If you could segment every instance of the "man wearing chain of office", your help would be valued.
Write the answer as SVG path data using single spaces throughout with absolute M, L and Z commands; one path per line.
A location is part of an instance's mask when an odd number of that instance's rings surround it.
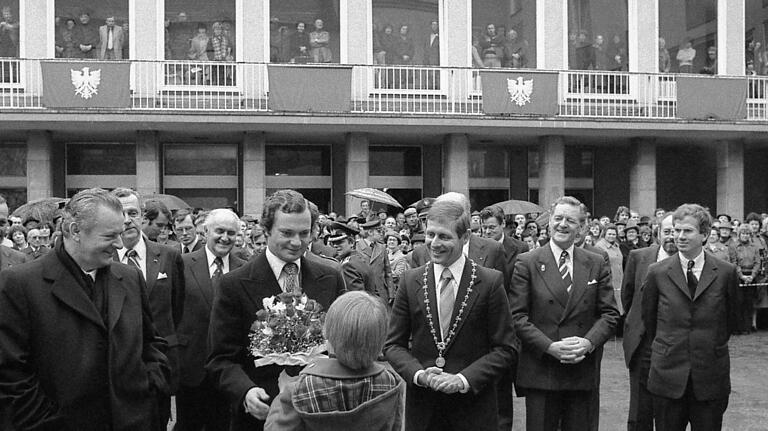
M 393 307 L 388 338 L 384 350 L 388 360 L 407 383 L 405 419 L 407 430 L 497 430 L 496 382 L 508 368 L 516 363 L 517 347 L 512 327 L 502 272 L 482 267 L 464 254 L 463 249 L 471 234 L 469 208 L 447 194 L 437 199 L 429 212 L 426 233 L 431 262 L 404 273 Z

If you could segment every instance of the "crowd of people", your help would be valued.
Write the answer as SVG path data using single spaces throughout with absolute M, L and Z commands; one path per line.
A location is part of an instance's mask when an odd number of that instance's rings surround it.
M 314 63 L 329 63 L 338 62 L 338 53 L 334 54 L 330 45 L 332 37 L 325 27 L 325 20 L 318 18 L 314 20 L 311 32 L 306 22 L 300 21 L 296 23 L 289 30 L 290 26 L 282 23 L 279 18 L 273 17 L 270 21 L 270 61 L 274 63 L 295 63 L 299 64 Z
M 592 215 L 576 198 L 560 198 L 547 213 L 509 214 L 496 204 L 471 213 L 467 196 L 456 193 L 423 199 L 399 213 L 363 200 L 356 215 L 323 214 L 297 191 L 282 190 L 267 198 L 262 216 L 238 215 L 230 208 L 169 210 L 161 201 L 144 201 L 134 190 L 119 188 L 109 192 L 99 189 L 82 190 L 48 218 L 9 213 L 6 201 L 0 197 L 0 371 L 0 423 L 3 429 L 165 429 L 170 418 L 170 395 L 176 396 L 176 429 L 298 429 L 302 426 L 347 427 L 376 423 L 382 429 L 511 429 L 513 389 L 525 398 L 528 430 L 597 429 L 599 418 L 599 371 L 602 345 L 617 332 L 623 339 L 631 386 L 628 429 L 667 429 L 684 429 L 687 422 L 719 429 L 730 389 L 727 370 L 727 337 L 756 331 L 756 309 L 767 308 L 765 267 L 768 215 L 748 214 L 742 223 L 722 213 L 713 221 L 706 209 L 693 204 L 644 216 L 621 205 L 613 217 Z M 290 282 L 292 264 L 298 266 L 300 289 L 329 312 L 324 329 L 331 357 L 301 371 L 271 365 L 257 368 L 247 353 L 248 331 L 264 297 L 281 293 Z M 689 363 L 692 350 L 711 361 Z M 678 305 L 684 291 L 691 307 Z M 659 356 L 656 345 L 663 342 L 667 353 Z
M 477 35 L 473 35 L 472 44 L 472 59 L 473 67 L 482 68 L 524 68 L 528 67 L 529 58 L 528 53 L 528 43 L 525 39 L 518 37 L 518 31 L 512 28 L 505 30 L 502 26 L 498 31 L 495 24 L 489 22 L 482 33 Z
M 120 60 L 128 57 L 129 31 L 128 22 L 126 21 L 118 25 L 114 15 L 105 17 L 103 24 L 93 22 L 89 12 L 84 11 L 76 17 L 56 17 L 55 28 L 55 58 L 86 59 L 113 60 Z

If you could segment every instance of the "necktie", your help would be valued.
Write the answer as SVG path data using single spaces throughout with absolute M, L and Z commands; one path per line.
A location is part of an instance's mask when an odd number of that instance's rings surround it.
M 687 271 L 686 275 L 687 279 L 687 283 L 691 298 L 694 298 L 697 286 L 698 280 L 693 272 L 693 268 L 695 263 L 693 260 L 689 260 L 687 266 Z
M 451 271 L 445 267 L 442 273 L 439 286 L 440 304 L 439 318 L 443 341 L 446 338 L 450 328 L 450 322 L 453 311 L 455 301 L 454 292 L 454 286 L 452 282 L 453 277 Z
M 222 258 L 217 256 L 214 260 L 216 267 L 213 274 L 211 278 L 212 282 L 212 286 L 216 289 L 223 275 L 223 262 Z
M 108 38 L 107 49 L 113 49 L 113 31 L 112 27 L 109 27 L 108 30 Z
M 302 292 L 301 288 L 299 284 L 298 271 L 298 267 L 296 263 L 290 262 L 291 263 L 286 263 L 283 269 L 285 273 L 285 281 L 283 289 L 286 292 L 292 292 L 295 296 L 300 296 Z
M 136 268 L 140 270 L 141 272 L 141 268 L 138 262 L 139 257 L 137 252 L 135 249 L 131 249 L 127 251 L 126 256 L 127 260 L 127 264 Z
M 570 274 L 568 270 L 568 266 L 567 264 L 569 256 L 568 252 L 564 250 L 561 254 L 559 261 L 559 270 L 563 281 L 566 288 L 567 293 L 570 293 L 572 286 L 572 279 Z
M 189 253 L 189 248 L 186 246 L 184 246 L 183 249 L 183 254 L 185 254 Z

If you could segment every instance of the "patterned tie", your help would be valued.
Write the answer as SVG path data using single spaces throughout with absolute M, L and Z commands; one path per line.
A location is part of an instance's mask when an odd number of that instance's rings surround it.
M 687 271 L 686 275 L 687 279 L 687 283 L 691 297 L 694 299 L 698 281 L 693 271 L 693 268 L 695 263 L 693 260 L 689 260 L 687 266 Z
M 445 267 L 442 273 L 439 286 L 440 300 L 440 308 L 439 317 L 443 341 L 446 338 L 450 328 L 450 322 L 455 302 L 453 277 L 451 271 Z
M 562 279 L 564 283 L 567 287 L 566 288 L 567 293 L 570 293 L 572 286 L 572 279 L 569 273 L 567 264 L 569 256 L 568 252 L 564 250 L 561 254 L 559 261 L 559 269 Z
M 285 274 L 284 292 L 292 292 L 295 296 L 300 296 L 302 292 L 301 288 L 299 284 L 298 272 L 298 268 L 297 263 L 291 262 L 284 265 L 283 270 Z
M 127 264 L 136 268 L 140 270 L 141 272 L 141 268 L 138 262 L 139 257 L 137 252 L 135 249 L 131 249 L 127 251 L 126 256 L 127 260 Z
M 217 266 L 211 278 L 212 285 L 216 290 L 218 286 L 223 275 L 223 261 L 221 257 L 217 256 L 214 260 L 214 264 Z

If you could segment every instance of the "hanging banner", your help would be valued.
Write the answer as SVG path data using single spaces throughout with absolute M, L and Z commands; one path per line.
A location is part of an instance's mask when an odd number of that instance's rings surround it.
M 41 61 L 43 82 L 43 105 L 50 108 L 127 108 L 131 107 L 130 90 L 130 63 L 117 61 L 106 62 L 90 61 Z
M 270 65 L 268 66 L 269 86 L 269 108 L 274 111 L 315 112 L 349 112 L 351 104 L 351 89 L 352 67 L 339 65 L 308 66 L 302 65 Z
M 678 118 L 705 120 L 710 119 L 727 120 L 746 119 L 746 102 L 748 83 L 746 78 L 717 77 L 703 76 L 679 75 L 677 79 L 677 98 Z
M 480 70 L 482 88 L 483 106 L 483 111 L 487 114 L 554 116 L 558 111 L 558 74 L 554 72 L 516 71 L 518 70 Z

